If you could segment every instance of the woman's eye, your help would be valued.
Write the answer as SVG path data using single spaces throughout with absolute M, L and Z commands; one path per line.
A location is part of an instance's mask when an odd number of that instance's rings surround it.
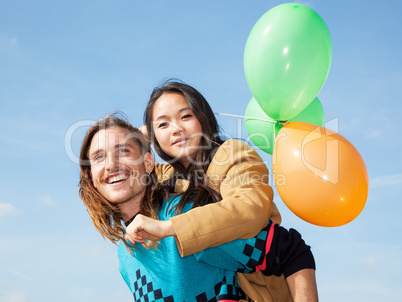
M 166 122 L 161 122 L 163 123 L 159 123 L 158 128 L 161 128 L 166 126 L 169 124 Z
M 185 114 L 187 115 L 183 115 L 182 118 L 182 119 L 186 119 L 191 117 L 193 115 L 189 114 Z

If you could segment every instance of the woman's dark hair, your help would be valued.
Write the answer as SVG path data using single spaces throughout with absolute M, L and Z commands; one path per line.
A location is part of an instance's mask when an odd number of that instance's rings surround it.
M 172 165 L 175 171 L 171 180 L 165 182 L 165 186 L 166 190 L 172 190 L 176 179 L 181 178 L 189 180 L 189 187 L 182 195 L 181 201 L 176 207 L 176 214 L 181 213 L 185 204 L 193 201 L 193 207 L 201 206 L 207 203 L 219 201 L 221 197 L 219 192 L 213 188 L 211 188 L 211 184 L 205 173 L 218 147 L 224 142 L 219 133 L 219 127 L 213 111 L 206 100 L 200 92 L 191 86 L 177 80 L 170 79 L 154 89 L 150 97 L 144 116 L 144 120 L 148 130 L 150 138 L 158 155 L 164 160 Z M 153 124 L 153 109 L 156 102 L 162 95 L 168 93 L 176 93 L 185 97 L 191 110 L 201 125 L 202 131 L 200 146 L 190 164 L 186 167 L 176 159 L 165 153 L 156 139 Z

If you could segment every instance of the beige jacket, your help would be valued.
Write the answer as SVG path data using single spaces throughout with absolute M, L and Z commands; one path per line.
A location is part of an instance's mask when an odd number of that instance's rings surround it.
M 273 201 L 273 191 L 268 182 L 268 169 L 259 156 L 250 146 L 238 140 L 231 139 L 222 144 L 216 152 L 207 170 L 207 176 L 215 189 L 221 193 L 222 198 L 220 202 L 198 207 L 170 219 L 176 232 L 176 244 L 181 255 L 185 256 L 241 238 L 250 238 L 256 236 L 267 223 L 269 218 L 275 223 L 280 224 L 281 218 L 279 211 Z M 265 277 L 261 273 L 253 274 L 242 274 L 238 273 L 239 285 L 253 301 L 292 301 L 287 284 L 284 277 Z M 173 174 L 173 167 L 168 164 L 156 164 L 155 170 L 160 181 L 168 180 Z M 175 191 L 179 193 L 187 190 L 188 184 L 186 180 L 176 180 Z

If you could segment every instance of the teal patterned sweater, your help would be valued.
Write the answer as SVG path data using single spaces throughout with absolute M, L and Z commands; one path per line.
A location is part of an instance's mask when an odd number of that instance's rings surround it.
M 132 256 L 124 244 L 120 243 L 118 250 L 118 254 L 120 265 L 120 273 L 133 294 L 134 301 L 174 301 L 178 302 L 187 301 L 238 301 L 246 297 L 238 285 L 236 272 L 248 273 L 266 269 L 265 256 L 269 251 L 273 236 L 274 226 L 270 223 L 255 237 L 250 239 L 240 239 L 212 248 L 207 249 L 197 254 L 181 257 L 177 249 L 174 237 L 169 237 L 160 241 L 159 247 L 155 250 L 147 250 L 141 244 L 137 243 L 131 248 Z M 160 220 L 167 220 L 174 215 L 174 207 L 181 198 L 173 195 L 168 202 L 165 201 L 159 215 Z M 187 204 L 183 211 L 185 212 L 191 209 L 191 204 Z

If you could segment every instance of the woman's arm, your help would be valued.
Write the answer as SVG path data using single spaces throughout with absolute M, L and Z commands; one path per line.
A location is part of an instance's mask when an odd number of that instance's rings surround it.
M 237 140 L 228 140 L 218 149 L 207 171 L 207 175 L 213 187 L 221 193 L 222 201 L 197 208 L 171 218 L 170 219 L 176 234 L 176 242 L 181 255 L 186 256 L 203 250 L 207 248 L 223 244 L 239 238 L 252 238 L 267 224 L 269 218 L 275 223 L 280 223 L 281 219 L 279 212 L 273 202 L 273 191 L 268 181 L 268 169 L 259 156 L 249 145 Z
M 268 219 L 278 224 L 282 221 L 279 212 L 273 201 L 273 191 L 269 183 L 267 167 L 256 152 L 249 145 L 237 140 L 228 140 L 218 149 L 208 169 L 207 174 L 212 187 L 220 192 L 222 197 L 222 201 L 201 207 L 195 208 L 186 213 L 181 214 L 171 218 L 169 228 L 173 227 L 173 231 L 179 251 L 182 256 L 190 255 L 208 248 L 229 242 L 239 238 L 250 238 L 256 235 L 267 223 Z M 154 167 L 159 180 L 162 181 L 170 178 L 174 170 L 169 164 L 158 164 Z M 176 191 L 184 191 L 180 187 L 186 184 L 186 180 L 181 180 L 180 185 L 176 184 Z
M 220 245 L 216 247 L 206 249 L 194 255 L 198 261 L 223 269 L 245 273 L 252 273 L 260 271 L 267 276 L 273 275 L 280 276 L 282 273 L 287 278 L 295 273 L 305 269 L 310 269 L 315 270 L 315 261 L 310 247 L 303 240 L 299 232 L 293 229 L 288 230 L 269 221 L 268 225 L 261 230 L 256 236 L 248 239 L 238 239 L 228 243 Z M 170 228 L 165 226 L 170 222 L 157 220 L 139 214 L 127 228 L 128 238 L 134 245 L 133 240 L 141 242 L 142 238 L 153 240 L 159 240 L 166 237 L 173 236 L 173 233 L 165 232 Z M 136 234 L 133 234 L 132 229 L 137 227 L 140 231 Z

